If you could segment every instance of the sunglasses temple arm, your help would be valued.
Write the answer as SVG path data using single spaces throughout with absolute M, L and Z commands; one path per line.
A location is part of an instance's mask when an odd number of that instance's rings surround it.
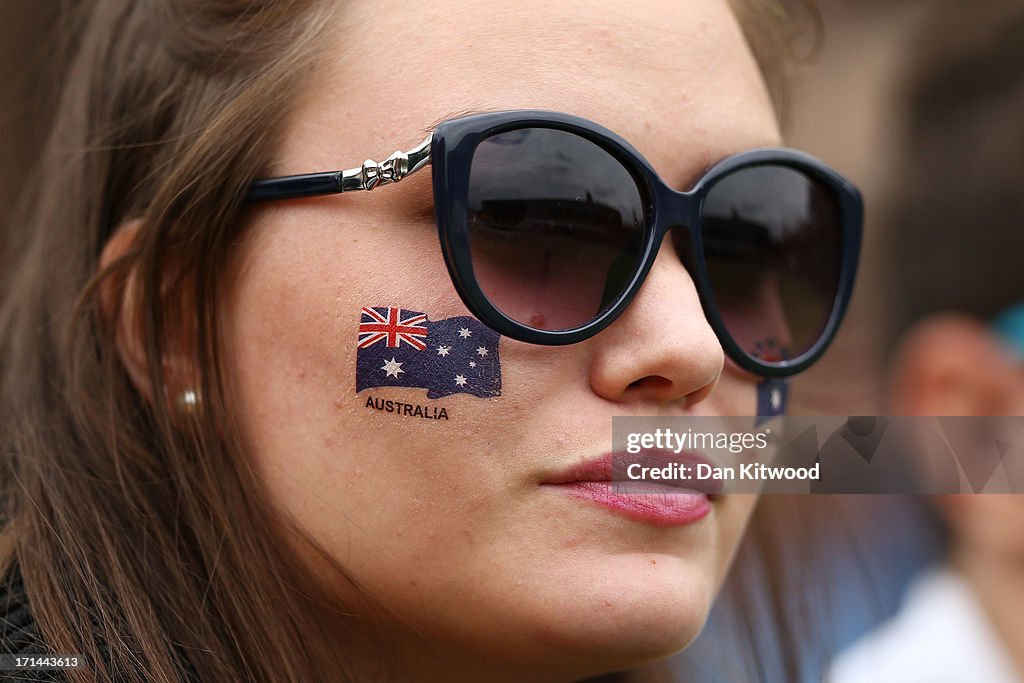
M 245 198 L 249 202 L 255 202 L 342 193 L 361 190 L 369 191 L 380 185 L 395 183 L 428 165 L 431 160 L 432 132 L 420 144 L 407 152 L 396 151 L 384 161 L 379 163 L 371 159 L 364 161 L 361 167 L 346 170 L 288 176 L 257 180 L 250 185 Z

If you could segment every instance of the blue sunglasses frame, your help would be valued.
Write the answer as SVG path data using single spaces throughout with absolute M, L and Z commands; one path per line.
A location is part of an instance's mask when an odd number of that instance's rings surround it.
M 373 189 L 379 185 L 396 182 L 429 164 L 432 168 L 434 204 L 440 244 L 453 285 L 469 311 L 488 327 L 509 338 L 540 345 L 565 345 L 584 341 L 607 327 L 629 306 L 649 272 L 668 229 L 677 228 L 687 231 L 694 256 L 691 275 L 695 283 L 703 311 L 727 355 L 742 368 L 757 375 L 780 377 L 800 373 L 821 357 L 833 339 L 844 316 L 852 292 L 861 245 L 863 202 L 857 187 L 811 155 L 785 148 L 761 148 L 745 151 L 722 160 L 703 174 L 689 191 L 679 191 L 667 185 L 635 147 L 609 129 L 579 116 L 544 110 L 515 110 L 465 116 L 441 122 L 418 147 L 405 153 L 399 151 L 380 164 L 368 159 L 360 168 L 255 180 L 248 190 L 246 201 L 259 202 Z M 471 164 L 478 145 L 490 136 L 525 128 L 546 128 L 576 134 L 605 150 L 630 172 L 645 204 L 644 244 L 634 275 L 620 295 L 591 321 L 573 329 L 552 331 L 534 328 L 512 319 L 496 308 L 482 291 L 473 271 L 468 224 L 468 202 Z M 835 298 L 821 334 L 808 348 L 795 357 L 770 361 L 745 352 L 732 336 L 716 305 L 703 251 L 701 213 L 708 191 L 720 180 L 739 170 L 759 166 L 784 166 L 802 172 L 831 191 L 836 199 L 841 247 L 841 260 Z

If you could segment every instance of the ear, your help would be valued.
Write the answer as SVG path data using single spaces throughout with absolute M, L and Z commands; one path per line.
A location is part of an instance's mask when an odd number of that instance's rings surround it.
M 895 415 L 1016 415 L 1024 404 L 1024 376 L 1020 363 L 990 328 L 968 317 L 954 314 L 939 314 L 926 319 L 912 328 L 901 343 L 895 356 L 890 377 L 890 402 Z
M 137 271 L 133 265 L 130 269 L 118 269 L 110 272 L 100 285 L 99 298 L 103 319 L 113 327 L 117 352 L 132 382 L 136 388 L 148 401 L 152 402 L 153 392 L 147 369 L 140 322 L 137 318 L 136 291 Z M 133 220 L 121 225 L 107 241 L 101 253 L 99 267 L 100 272 L 104 272 L 114 264 L 129 255 L 136 243 L 141 225 L 141 221 Z
M 102 316 L 114 330 L 116 350 L 131 381 L 142 396 L 152 404 L 154 400 L 154 391 L 149 372 L 149 366 L 138 299 L 138 270 L 135 264 L 128 261 L 124 268 L 114 268 L 102 282 L 98 293 Z M 168 338 L 164 345 L 165 357 L 160 360 L 167 396 L 162 397 L 172 409 L 174 400 L 184 389 L 197 386 L 186 370 L 191 364 L 185 362 L 181 340 Z M 137 246 L 142 224 L 140 220 L 132 220 L 122 224 L 108 240 L 101 253 L 99 267 L 101 272 L 130 255 Z M 180 333 L 186 325 L 174 325 L 169 332 L 176 330 Z

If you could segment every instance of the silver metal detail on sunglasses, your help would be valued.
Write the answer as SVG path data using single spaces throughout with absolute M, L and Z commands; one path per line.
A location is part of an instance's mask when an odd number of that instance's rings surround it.
M 433 134 L 431 132 L 419 145 L 407 152 L 396 151 L 384 161 L 379 163 L 371 159 L 364 161 L 361 167 L 342 171 L 341 192 L 359 190 L 372 190 L 379 185 L 395 183 L 430 163 L 430 148 Z

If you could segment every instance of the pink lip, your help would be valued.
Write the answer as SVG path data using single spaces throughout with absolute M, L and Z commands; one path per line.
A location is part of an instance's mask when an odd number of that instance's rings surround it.
M 697 464 L 713 464 L 706 457 L 692 452 L 646 451 L 638 456 L 621 452 L 609 453 L 569 468 L 542 481 L 542 485 L 561 490 L 574 497 L 590 500 L 633 519 L 660 526 L 678 526 L 694 523 L 705 517 L 711 510 L 711 502 L 717 498 L 722 486 L 720 481 L 677 481 L 629 480 L 625 474 L 625 466 L 634 462 L 646 467 L 662 467 L 670 463 L 677 463 L 691 467 Z

